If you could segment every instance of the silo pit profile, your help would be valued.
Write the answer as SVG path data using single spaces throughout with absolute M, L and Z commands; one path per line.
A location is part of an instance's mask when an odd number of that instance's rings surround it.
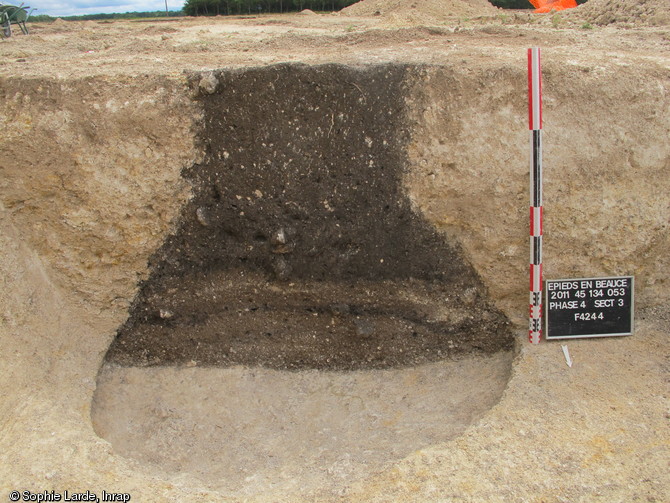
M 202 142 L 206 158 L 183 174 L 193 188 L 176 229 L 150 259 L 150 272 L 106 356 L 99 377 L 92 415 L 97 432 L 121 453 L 176 473 L 188 472 L 215 489 L 252 494 L 268 486 L 303 484 L 306 490 L 362 476 L 392 460 L 457 435 L 499 400 L 510 374 L 514 339 L 507 319 L 492 303 L 482 282 L 456 242 L 437 232 L 414 208 L 403 186 L 411 128 L 405 99 L 411 87 L 410 66 L 279 65 L 268 67 L 193 74 L 188 78 L 203 112 Z

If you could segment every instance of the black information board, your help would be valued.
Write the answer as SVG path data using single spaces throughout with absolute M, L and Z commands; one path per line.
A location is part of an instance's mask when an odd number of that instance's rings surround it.
M 587 278 L 554 280 L 546 280 L 545 285 L 545 329 L 546 339 L 558 339 L 631 335 L 633 331 L 634 293 L 634 277 Z

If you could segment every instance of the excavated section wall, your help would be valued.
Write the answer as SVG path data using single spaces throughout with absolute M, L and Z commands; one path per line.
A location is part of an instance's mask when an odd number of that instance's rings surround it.
M 473 282 L 477 274 L 457 259 L 458 245 L 450 246 L 412 210 L 402 186 L 402 176 L 406 166 L 406 146 L 410 133 L 406 119 L 407 69 L 406 65 L 382 65 L 370 67 L 282 65 L 217 73 L 193 76 L 193 86 L 201 89 L 216 82 L 216 87 L 198 97 L 205 114 L 204 140 L 207 158 L 184 173 L 194 188 L 194 197 L 183 213 L 180 231 L 169 238 L 151 262 L 159 275 L 183 274 L 198 270 L 230 270 L 246 268 L 274 275 L 278 279 L 392 279 L 396 278 L 441 279 L 447 276 L 464 284 Z M 447 247 L 441 254 L 434 251 L 441 246 Z
M 549 279 L 621 275 L 635 275 L 638 306 L 661 305 L 668 300 L 669 245 L 670 183 L 670 116 L 665 112 L 670 106 L 670 71 L 659 66 L 633 67 L 613 61 L 594 66 L 557 60 L 543 62 L 544 98 L 544 276 Z M 409 151 L 411 168 L 405 181 L 413 201 L 430 222 L 459 241 L 500 307 L 516 321 L 523 324 L 526 318 L 528 263 L 529 149 L 526 74 L 522 64 L 513 67 L 491 63 L 473 71 L 450 67 L 429 67 L 417 69 L 410 107 L 415 121 Z
M 478 275 L 465 259 L 457 241 L 439 234 L 412 206 L 402 183 L 407 166 L 407 143 L 410 135 L 406 100 L 411 66 L 389 64 L 366 67 L 283 65 L 193 75 L 191 81 L 205 114 L 205 159 L 184 173 L 193 188 L 193 198 L 182 210 L 177 229 L 150 260 L 151 273 L 109 353 L 108 361 L 129 365 L 197 364 L 202 365 L 264 365 L 282 369 L 316 368 L 346 370 L 417 364 L 471 351 L 490 353 L 510 348 L 512 339 L 505 316 L 493 307 Z
M 0 468 L 5 493 L 35 480 L 35 491 L 47 487 L 83 491 L 99 488 L 130 492 L 134 499 L 218 501 L 224 499 L 183 478 L 167 479 L 156 471 L 118 456 L 90 427 L 90 408 L 100 363 L 137 290 L 137 277 L 146 277 L 147 258 L 165 238 L 190 192 L 178 174 L 202 156 L 195 144 L 200 118 L 181 79 L 101 77 L 87 80 L 0 78 L 3 113 L 0 117 L 0 331 L 2 338 L 0 373 L 6 383 L 0 412 L 7 420 L 2 436 L 5 462 Z M 663 500 L 668 488 L 662 435 L 665 408 L 656 386 L 663 379 L 667 320 L 643 320 L 635 338 L 575 342 L 570 349 L 580 360 L 569 371 L 552 343 L 525 350 L 501 404 L 460 440 L 416 454 L 373 481 L 354 489 L 350 500 L 429 500 L 437 494 L 471 494 L 484 501 L 564 495 L 576 499 L 595 487 L 604 501 L 634 499 L 640 495 Z M 661 59 L 643 55 L 639 66 L 616 60 L 579 64 L 557 50 L 555 63 L 545 62 L 545 204 L 547 208 L 546 264 L 550 277 L 632 271 L 636 275 L 637 307 L 668 302 L 668 158 L 670 71 Z M 410 107 L 415 119 L 409 151 L 412 163 L 405 182 L 414 203 L 437 228 L 459 238 L 468 257 L 498 303 L 523 322 L 527 300 L 527 149 L 524 60 L 513 67 L 482 63 L 467 69 L 460 60 L 437 67 L 416 69 Z M 309 500 L 276 492 L 252 501 Z M 111 189 L 118 183 L 133 185 L 132 197 L 122 198 Z M 148 143 L 161 147 L 156 161 L 140 154 Z M 81 210 L 80 227 L 67 225 L 67 211 Z M 125 258 L 110 265 L 104 258 L 114 249 Z M 125 229 L 122 240 L 107 232 L 115 225 Z M 94 128 L 106 135 L 90 136 Z M 141 211 L 150 204 L 156 212 Z
M 146 275 L 147 258 L 163 240 L 189 193 L 188 185 L 180 176 L 181 170 L 193 164 L 201 155 L 195 143 L 200 115 L 181 83 L 167 78 L 148 76 L 143 78 L 85 79 L 70 81 L 27 79 L 0 79 L 0 98 L 4 104 L 0 124 L 3 158 L 0 167 L 0 201 L 27 242 L 47 263 L 57 284 L 99 307 L 115 306 L 123 311 L 133 298 L 138 281 Z
M 156 77 L 142 79 L 102 78 L 76 80 L 0 79 L 0 96 L 5 104 L 1 121 L 3 157 L 0 180 L 0 202 L 25 241 L 44 260 L 56 284 L 75 293 L 93 305 L 108 306 L 114 301 L 123 311 L 135 295 L 139 280 L 147 276 L 147 260 L 170 231 L 190 191 L 179 173 L 203 157 L 202 147 L 195 142 L 203 117 L 182 82 Z M 652 64 L 644 70 L 617 65 L 589 66 L 546 62 L 545 68 L 545 272 L 548 277 L 636 274 L 638 303 L 658 304 L 667 299 L 668 244 L 668 182 L 670 118 L 661 111 L 667 110 L 670 93 L 668 71 Z M 527 253 L 527 145 L 524 65 L 513 68 L 483 65 L 467 71 L 456 65 L 408 69 L 409 109 L 414 120 L 408 150 L 411 167 L 404 179 L 413 203 L 437 229 L 454 236 L 500 306 L 519 322 L 525 318 Z

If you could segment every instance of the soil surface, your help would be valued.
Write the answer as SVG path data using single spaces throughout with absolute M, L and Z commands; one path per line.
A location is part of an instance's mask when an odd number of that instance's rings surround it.
M 499 10 L 486 0 L 429 0 L 413 1 L 393 0 L 389 1 L 381 0 L 363 0 L 343 9 L 342 14 L 356 16 L 387 16 L 396 20 L 405 17 L 422 16 L 429 19 L 443 19 L 455 16 L 473 16 L 493 15 Z
M 666 26 L 670 24 L 670 8 L 664 0 L 625 0 L 621 1 L 607 0 L 590 0 L 577 11 L 569 14 L 579 16 L 597 25 L 605 25 L 614 24 L 621 27 L 638 25 L 659 26 Z
M 433 0 L 368 17 L 323 14 L 102 22 L 64 22 L 31 26 L 31 34 L 0 41 L 1 150 L 0 177 L 0 376 L 5 385 L 0 398 L 0 498 L 13 491 L 128 492 L 134 501 L 337 502 L 561 502 L 670 501 L 669 346 L 670 148 L 670 36 L 664 3 L 592 0 L 569 13 L 487 12 L 466 14 L 435 12 Z M 287 256 L 308 252 L 308 239 L 299 208 L 272 200 L 272 187 L 254 186 L 240 172 L 246 153 L 206 141 L 217 122 L 239 114 L 221 83 L 234 87 L 233 73 L 290 63 L 374 69 L 412 68 L 411 78 L 378 101 L 400 111 L 381 131 L 403 123 L 395 152 L 385 152 L 373 135 L 377 163 L 397 169 L 386 185 L 366 172 L 395 213 L 412 221 L 400 242 L 409 252 L 414 230 L 428 239 L 421 275 L 380 275 L 389 254 L 366 253 L 364 262 L 341 262 L 333 249 L 330 259 L 302 269 Z M 635 275 L 636 327 L 634 336 L 527 344 L 528 197 L 526 48 L 543 48 L 545 140 L 545 273 L 548 278 Z M 354 342 L 329 353 L 325 338 L 309 351 L 340 360 L 328 373 L 316 369 L 322 363 L 268 349 L 256 366 L 203 367 L 198 346 L 236 317 L 241 335 L 257 340 L 286 336 L 284 347 L 307 343 L 310 332 Z M 155 357 L 132 360 L 133 366 L 104 365 L 105 354 L 130 317 L 169 342 L 176 327 L 188 325 L 203 335 L 175 366 L 150 366 Z M 255 246 L 222 247 L 254 267 L 225 269 L 210 262 L 208 253 L 160 254 L 181 235 L 206 243 L 213 223 L 230 223 L 216 204 L 217 185 L 239 189 L 219 199 L 252 216 L 257 207 L 272 218 L 264 228 L 240 218 L 225 239 Z M 506 348 L 485 357 L 480 336 L 506 334 L 501 328 L 512 330 L 518 352 L 514 360 Z M 205 184 L 223 150 L 236 159 L 235 178 Z M 340 116 L 311 112 L 329 140 Z M 323 223 L 334 224 L 333 213 L 315 197 L 309 208 Z M 446 282 L 450 266 L 462 271 L 462 295 L 456 296 Z M 462 337 L 473 311 L 486 324 L 475 338 Z M 352 85 L 342 87 L 342 108 L 364 95 Z M 296 317 L 293 331 L 274 302 L 278 296 Z M 210 278 L 181 267 L 204 260 Z M 356 137 L 350 155 L 365 155 L 366 137 Z M 334 155 L 338 149 L 312 134 L 313 145 Z M 371 275 L 360 281 L 343 280 L 348 269 Z M 322 174 L 328 161 L 319 159 L 306 174 Z M 151 283 L 159 263 L 172 272 Z M 207 115 L 202 104 L 209 99 L 220 116 Z M 561 345 L 567 345 L 573 366 L 567 366 Z M 392 361 L 377 358 L 376 347 L 382 347 Z M 337 79 L 368 88 L 343 73 Z M 189 295 L 164 295 L 177 286 Z M 370 216 L 386 226 L 382 212 Z M 245 351 L 242 338 L 233 349 Z

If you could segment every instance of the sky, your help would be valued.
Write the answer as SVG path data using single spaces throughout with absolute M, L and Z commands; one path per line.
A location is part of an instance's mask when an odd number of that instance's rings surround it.
M 33 15 L 48 15 L 56 17 L 61 16 L 106 13 L 142 12 L 149 11 L 165 11 L 165 0 L 53 0 L 0 0 L 1 3 L 10 3 L 15 5 L 19 5 L 24 1 L 26 6 L 37 9 L 33 12 Z M 178 10 L 182 8 L 184 0 L 167 0 L 169 10 Z

